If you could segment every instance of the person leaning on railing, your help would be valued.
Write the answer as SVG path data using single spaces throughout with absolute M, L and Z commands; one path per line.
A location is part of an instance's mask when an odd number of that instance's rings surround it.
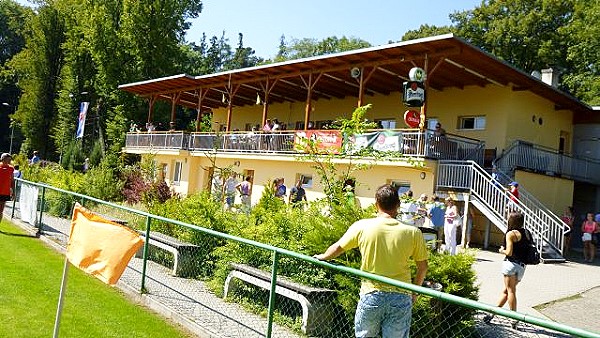
M 315 255 L 315 259 L 328 260 L 336 258 L 346 251 L 357 247 L 361 254 L 361 270 L 408 283 L 411 283 L 410 258 L 416 262 L 417 271 L 412 283 L 419 286 L 423 284 L 428 267 L 428 252 L 423 235 L 418 228 L 404 224 L 396 219 L 400 202 L 397 189 L 389 185 L 383 185 L 377 189 L 375 196 L 377 212 L 377 218 L 364 219 L 356 221 L 338 241 L 330 246 L 324 253 Z M 406 291 L 387 284 L 363 278 L 361 284 L 360 299 L 356 309 L 355 322 L 355 331 L 356 337 L 409 337 L 413 303 L 416 299 L 416 295 L 410 295 Z

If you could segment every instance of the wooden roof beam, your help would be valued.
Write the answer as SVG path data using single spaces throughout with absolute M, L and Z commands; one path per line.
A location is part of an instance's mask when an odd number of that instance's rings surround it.
M 324 74 L 324 76 L 342 83 L 346 85 L 350 86 L 356 89 L 357 90 L 359 90 L 360 87 L 359 84 L 356 84 L 337 77 L 329 74 Z M 367 88 L 366 90 L 366 94 L 373 95 L 376 93 L 370 89 Z
M 459 63 L 446 58 L 444 61 L 471 74 L 476 76 L 482 79 L 484 79 L 493 84 L 495 84 L 499 86 L 504 87 L 508 84 L 502 83 L 483 75 Z
M 300 89 L 304 92 L 307 88 L 290 81 L 281 79 L 278 80 L 281 82 L 287 84 L 298 89 Z M 313 89 L 313 93 L 320 95 L 328 99 L 331 99 L 333 96 L 326 94 L 320 91 L 314 90 Z

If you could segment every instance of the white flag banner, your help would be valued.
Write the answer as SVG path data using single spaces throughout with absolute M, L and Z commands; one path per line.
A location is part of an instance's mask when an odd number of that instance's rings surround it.
M 80 109 L 78 117 L 78 125 L 76 134 L 76 138 L 83 138 L 84 134 L 85 124 L 86 117 L 89 105 L 89 102 L 81 102 L 80 105 Z
M 39 190 L 38 187 L 31 185 L 22 183 L 20 188 L 19 205 L 21 220 L 30 224 L 34 226 L 37 224 L 37 210 Z

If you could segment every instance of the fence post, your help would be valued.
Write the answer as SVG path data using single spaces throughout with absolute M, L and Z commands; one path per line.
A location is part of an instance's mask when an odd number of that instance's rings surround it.
M 143 249 L 143 262 L 142 271 L 141 284 L 141 288 L 140 292 L 143 293 L 145 292 L 145 285 L 146 273 L 147 265 L 148 253 L 150 234 L 150 228 L 151 220 L 150 216 L 146 216 L 146 220 L 145 239 Z
M 12 202 L 11 220 L 14 219 L 15 212 L 16 200 L 19 194 L 18 193 L 20 189 L 20 180 L 16 180 L 15 185 L 15 190 L 13 193 L 14 198 Z
M 275 305 L 276 297 L 276 286 L 278 263 L 278 255 L 279 255 L 277 251 L 273 251 L 273 260 L 272 269 L 271 284 L 271 288 L 269 297 L 269 301 L 267 319 L 268 319 L 266 337 L 271 338 L 272 332 L 273 318 L 273 314 Z
M 43 227 L 43 218 L 42 220 L 43 215 L 45 200 L 45 186 L 42 186 L 42 194 L 40 202 L 40 209 L 38 225 L 38 230 L 36 234 L 37 237 L 41 236 L 43 231 L 42 229 Z

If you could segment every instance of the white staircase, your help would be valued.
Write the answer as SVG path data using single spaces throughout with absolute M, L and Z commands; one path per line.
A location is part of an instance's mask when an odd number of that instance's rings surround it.
M 512 203 L 510 198 L 511 194 L 504 187 L 502 183 L 492 179 L 491 175 L 473 161 L 440 161 L 438 167 L 437 190 L 455 190 L 468 192 L 471 197 L 471 203 L 480 211 L 495 225 L 505 233 L 507 226 L 507 211 L 509 207 L 513 210 L 520 212 L 525 216 L 525 226 L 532 233 L 543 261 L 552 261 L 556 262 L 564 261 L 562 254 L 564 235 L 567 225 L 524 189 L 519 187 L 520 196 L 518 204 Z

